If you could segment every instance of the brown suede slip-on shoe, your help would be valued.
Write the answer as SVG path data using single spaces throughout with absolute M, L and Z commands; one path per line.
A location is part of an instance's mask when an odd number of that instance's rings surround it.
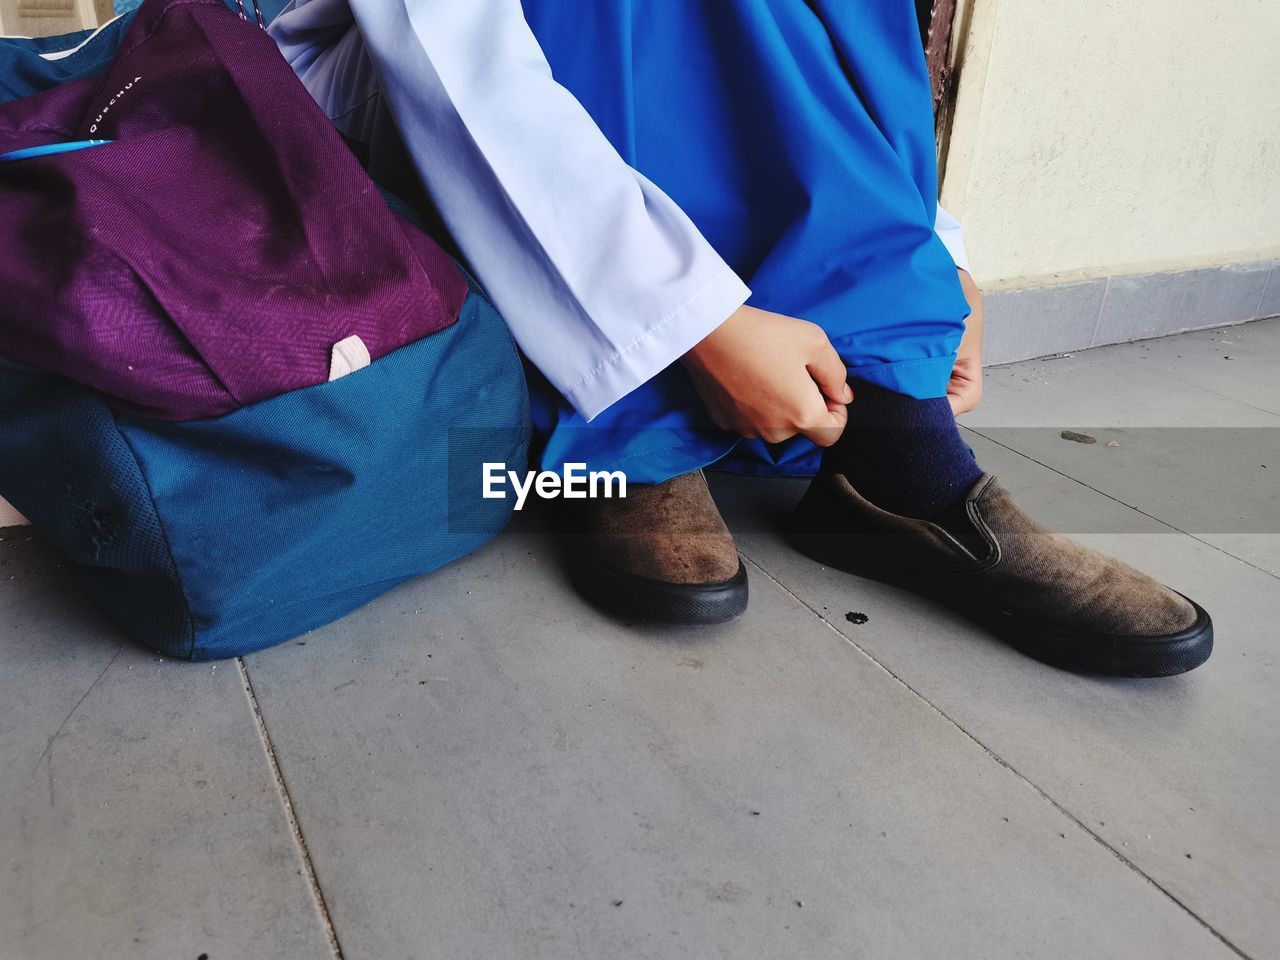
M 570 575 L 577 589 L 594 604 L 622 618 L 674 624 L 710 624 L 728 621 L 744 611 L 748 598 L 747 575 L 732 537 L 716 507 L 701 471 L 695 471 L 656 485 L 628 485 L 626 498 L 564 501 L 564 536 Z
M 832 567 L 897 586 L 937 600 L 979 622 L 1027 654 L 1052 665 L 1084 673 L 1131 677 L 1169 676 L 1191 670 L 1207 660 L 1214 644 L 1211 618 L 1199 605 L 1125 564 L 1040 527 L 1025 514 L 992 475 L 984 475 L 941 524 L 892 514 L 863 499 L 840 471 L 818 475 L 795 511 L 793 537 L 799 550 Z

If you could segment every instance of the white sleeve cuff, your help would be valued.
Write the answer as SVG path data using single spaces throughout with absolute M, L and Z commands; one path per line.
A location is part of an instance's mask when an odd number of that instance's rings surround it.
M 732 315 L 750 297 L 750 291 L 736 274 L 726 268 L 676 310 L 644 329 L 632 342 L 617 349 L 574 385 L 565 390 L 565 397 L 588 421 L 675 362 Z
M 938 205 L 935 222 L 935 231 L 950 254 L 957 268 L 972 273 L 964 241 L 962 227 L 958 220 L 940 205 Z

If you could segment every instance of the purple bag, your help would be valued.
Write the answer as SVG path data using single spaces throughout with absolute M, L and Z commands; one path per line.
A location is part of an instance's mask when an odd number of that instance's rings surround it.
M 0 354 L 89 385 L 121 411 L 168 421 L 212 417 L 328 379 L 333 345 L 358 335 L 374 360 L 455 322 L 469 288 L 457 267 L 430 237 L 389 211 L 380 194 L 264 32 L 229 11 L 220 0 L 146 0 L 106 75 L 0 105 L 0 155 L 35 146 L 93 139 L 110 143 L 0 165 Z
M 263 32 L 213 0 L 146 0 L 106 75 L 0 106 L 0 154 L 97 137 L 108 144 L 0 163 L 0 493 L 56 544 L 83 585 L 132 636 L 166 656 L 205 659 L 243 655 L 331 622 L 397 585 L 465 555 L 494 535 L 511 516 L 512 501 L 483 496 L 483 463 L 526 464 L 530 431 L 528 397 L 520 360 L 503 318 L 426 234 L 393 213 Z M 331 354 L 349 358 L 349 374 L 329 380 Z M 351 336 L 359 336 L 373 359 L 364 367 Z

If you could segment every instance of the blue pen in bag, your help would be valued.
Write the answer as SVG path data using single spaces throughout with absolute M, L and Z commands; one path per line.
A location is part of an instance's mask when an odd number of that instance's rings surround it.
M 0 163 L 6 163 L 86 149 L 113 142 L 109 140 L 83 140 L 69 142 L 49 144 L 21 149 L 0 155 Z

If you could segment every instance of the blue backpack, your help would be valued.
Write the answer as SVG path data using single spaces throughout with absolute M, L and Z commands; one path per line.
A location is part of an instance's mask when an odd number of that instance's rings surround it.
M 58 375 L 0 357 L 0 493 L 66 554 L 81 582 L 130 634 L 166 656 L 198 660 L 232 657 L 278 643 L 339 618 L 391 588 L 474 550 L 501 529 L 511 514 L 510 500 L 482 498 L 482 463 L 495 460 L 517 468 L 528 460 L 528 398 L 520 360 L 504 322 L 471 280 L 458 321 L 337 379 L 293 390 L 213 418 L 175 422 L 122 414 L 93 390 Z M 0 40 L 0 89 L 10 97 L 103 70 L 122 31 L 117 26 L 68 56 L 40 59 L 39 53 L 74 48 L 89 34 L 39 41 Z

